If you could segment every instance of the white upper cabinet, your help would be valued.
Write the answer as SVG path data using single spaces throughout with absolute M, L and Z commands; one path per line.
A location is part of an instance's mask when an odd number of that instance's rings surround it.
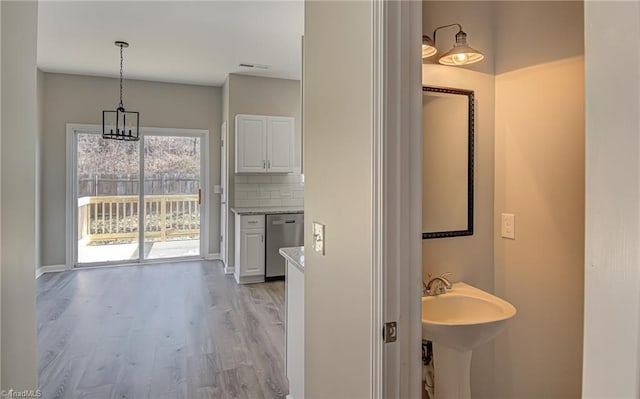
M 236 173 L 291 173 L 294 169 L 294 143 L 295 119 L 290 117 L 281 117 L 246 115 L 236 115 Z
M 267 166 L 266 152 L 267 148 L 267 120 L 265 116 L 236 115 L 236 172 L 241 172 L 260 173 L 265 171 Z
M 294 156 L 294 118 L 284 117 L 268 117 L 267 122 L 267 168 L 269 172 L 280 173 L 288 173 L 293 171 Z

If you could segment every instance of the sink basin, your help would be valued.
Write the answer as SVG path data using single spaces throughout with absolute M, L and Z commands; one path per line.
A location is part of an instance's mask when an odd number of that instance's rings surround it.
M 452 288 L 442 295 L 422 297 L 422 326 L 423 338 L 432 341 L 433 347 L 435 374 L 435 399 L 471 399 L 470 380 L 470 364 L 473 349 L 495 338 L 507 325 L 509 321 L 516 313 L 515 307 L 506 301 L 472 286 L 461 282 L 452 284 Z
M 508 322 L 516 313 L 515 307 L 502 299 L 464 283 L 455 283 L 447 293 L 435 296 L 422 297 L 422 325 L 423 337 L 441 345 L 460 350 L 471 350 L 491 340 L 505 328 Z

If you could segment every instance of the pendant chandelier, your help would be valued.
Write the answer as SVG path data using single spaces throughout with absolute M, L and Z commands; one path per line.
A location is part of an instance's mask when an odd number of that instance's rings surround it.
M 123 49 L 129 47 L 129 43 L 122 41 L 116 41 L 115 45 L 120 48 L 120 101 L 116 110 L 103 110 L 102 133 L 103 139 L 111 139 L 129 141 L 139 141 L 139 112 L 130 111 L 126 111 L 123 104 Z

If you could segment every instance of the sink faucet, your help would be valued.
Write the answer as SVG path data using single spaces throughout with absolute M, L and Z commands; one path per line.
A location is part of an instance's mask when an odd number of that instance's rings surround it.
M 447 289 L 451 289 L 452 285 L 450 281 L 445 277 L 451 274 L 450 272 L 446 272 L 437 277 L 431 278 L 430 273 L 428 276 L 430 280 L 426 283 L 423 282 L 423 296 L 434 296 L 439 295 L 445 293 Z

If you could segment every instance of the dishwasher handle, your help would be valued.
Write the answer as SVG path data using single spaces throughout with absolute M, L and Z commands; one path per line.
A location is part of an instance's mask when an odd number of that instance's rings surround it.
M 298 222 L 294 219 L 290 219 L 292 220 L 274 220 L 270 223 L 273 225 L 278 225 L 291 224 L 295 224 Z

